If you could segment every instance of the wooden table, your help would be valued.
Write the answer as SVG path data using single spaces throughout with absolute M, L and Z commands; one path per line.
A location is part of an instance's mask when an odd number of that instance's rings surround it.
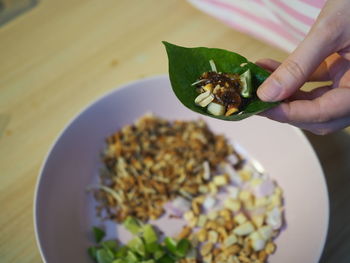
M 88 0 L 71 0 L 61 1 L 48 0 L 40 2 L 38 6 L 0 28 L 0 172 L 1 176 L 0 193 L 0 256 L 1 262 L 41 262 L 35 240 L 33 226 L 33 201 L 34 189 L 40 166 L 53 141 L 70 119 L 89 103 L 101 95 L 125 82 L 157 74 L 167 73 L 167 59 L 161 41 L 165 40 L 183 45 L 219 47 L 234 50 L 253 60 L 264 57 L 282 60 L 286 57 L 285 53 L 229 28 L 218 21 L 196 10 L 186 2 L 173 0 L 160 1 L 150 0 L 108 0 L 104 1 Z M 348 200 L 350 185 L 349 163 L 350 151 L 350 141 L 348 132 L 339 132 L 331 135 L 321 137 L 308 134 L 324 167 L 330 192 L 331 206 L 330 231 L 322 262 L 349 262 L 350 236 L 350 204 Z

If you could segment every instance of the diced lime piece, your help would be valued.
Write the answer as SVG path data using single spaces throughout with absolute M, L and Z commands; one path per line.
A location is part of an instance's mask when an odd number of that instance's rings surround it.
M 147 252 L 150 253 L 155 253 L 157 251 L 161 250 L 161 251 L 163 250 L 161 246 L 156 242 L 151 242 L 153 243 L 145 243 L 145 247 Z
M 122 246 L 124 247 L 121 247 L 116 251 L 115 256 L 117 258 L 122 258 L 126 257 L 127 253 L 129 249 L 127 246 Z
M 146 255 L 146 251 L 145 246 L 143 240 L 139 237 L 135 237 L 130 241 L 129 241 L 127 245 L 132 251 L 137 253 L 138 254 L 142 256 L 144 256 Z
M 160 247 L 160 250 L 158 250 L 153 253 L 153 257 L 157 260 L 163 257 L 165 254 L 164 248 Z
M 112 263 L 113 259 L 114 261 L 114 256 L 112 252 L 109 250 L 102 248 L 100 249 L 98 249 L 96 253 L 96 258 L 98 263 Z
M 152 225 L 148 224 L 143 227 L 143 237 L 145 241 L 146 244 L 153 243 L 158 241 L 158 238 L 156 233 Z
M 142 223 L 138 220 L 135 218 L 131 217 L 127 217 L 125 221 L 123 223 L 124 227 L 133 234 L 135 235 L 141 232 L 142 230 Z
M 125 258 L 128 263 L 139 263 L 139 260 L 136 254 L 133 252 L 129 250 L 127 253 L 127 256 Z
M 241 94 L 244 98 L 248 98 L 252 96 L 253 90 L 252 82 L 252 78 L 250 69 L 244 72 L 244 73 L 240 75 L 240 80 L 242 84 L 242 87 Z
M 113 240 L 106 240 L 108 241 L 104 241 L 99 244 L 103 247 L 103 248 L 108 249 L 112 251 L 114 254 L 117 251 L 118 247 L 117 241 Z

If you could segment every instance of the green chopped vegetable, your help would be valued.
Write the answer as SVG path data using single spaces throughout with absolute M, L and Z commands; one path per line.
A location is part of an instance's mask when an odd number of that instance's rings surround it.
M 124 247 L 121 247 L 116 251 L 115 256 L 117 258 L 122 258 L 126 257 L 127 253 L 129 249 L 127 246 L 122 246 Z
M 133 251 L 138 254 L 144 257 L 145 255 L 146 257 L 146 249 L 143 240 L 139 237 L 135 236 L 132 240 L 128 242 L 127 246 Z
M 178 260 L 185 257 L 191 247 L 190 243 L 187 239 L 183 239 L 178 242 L 170 237 L 165 237 L 164 241 L 160 243 L 156 232 L 152 225 L 149 224 L 145 225 L 140 224 L 138 221 L 128 217 L 126 224 L 129 230 L 137 234 L 129 241 L 127 245 L 119 245 L 117 241 L 113 240 L 109 240 L 101 241 L 105 235 L 103 231 L 101 232 L 99 228 L 93 228 L 94 233 L 98 233 L 96 240 L 97 246 L 88 247 L 88 253 L 93 260 L 98 263 L 174 263 Z
M 176 261 L 176 260 L 172 258 L 172 257 L 168 255 L 164 255 L 163 257 L 156 261 L 159 263 L 175 263 Z
M 253 89 L 252 82 L 251 72 L 249 68 L 248 70 L 243 73 L 240 75 L 240 79 L 242 84 L 242 88 L 241 95 L 243 97 L 248 98 L 252 97 L 253 93 Z
M 94 226 L 93 229 L 94 238 L 96 243 L 100 243 L 103 238 L 105 237 L 105 232 L 100 228 Z
M 136 262 L 134 263 L 138 262 L 139 258 L 137 257 L 136 253 L 132 252 L 134 251 L 129 250 L 125 258 L 128 262 L 128 263 L 132 263 Z
M 153 242 L 151 243 L 145 243 L 146 252 L 151 253 L 155 253 L 157 251 L 162 250 L 162 247 L 157 242 Z
M 117 251 L 118 247 L 118 243 L 114 240 L 106 240 L 108 241 L 104 241 L 99 244 L 102 246 L 102 247 L 111 251 L 115 254 Z
M 102 248 L 97 250 L 96 257 L 98 263 L 112 263 L 113 259 L 114 261 L 114 256 L 112 252 L 111 251 L 107 249 Z
M 177 243 L 175 239 L 174 241 L 174 239 L 170 237 L 166 237 L 164 240 L 165 245 L 166 247 L 171 253 L 176 254 L 177 250 Z
M 257 89 L 269 75 L 269 72 L 249 61 L 244 57 L 236 53 L 221 49 L 200 47 L 194 48 L 187 48 L 171 44 L 167 42 L 163 42 L 166 48 L 169 61 L 169 75 L 173 91 L 177 97 L 185 106 L 194 111 L 204 115 L 224 120 L 233 121 L 241 120 L 268 109 L 279 104 L 275 103 L 264 102 L 259 99 L 256 94 Z M 220 114 L 214 115 L 210 113 L 207 108 L 199 106 L 194 102 L 199 93 L 191 84 L 199 83 L 198 78 L 205 72 L 214 71 L 214 69 L 218 72 L 243 75 L 249 69 L 251 76 L 251 90 L 248 85 L 244 91 L 245 101 L 241 108 L 234 114 L 227 116 Z
M 160 249 L 155 251 L 153 254 L 153 257 L 157 260 L 163 257 L 165 254 L 166 253 L 164 248 L 160 246 Z
M 147 244 L 153 243 L 158 241 L 158 238 L 156 233 L 152 225 L 148 224 L 146 224 L 142 229 L 143 233 L 143 237 L 145 241 L 146 245 Z
M 89 247 L 88 249 L 88 253 L 92 259 L 97 260 L 97 256 L 96 256 L 98 248 L 96 247 Z
M 141 232 L 143 228 L 142 229 L 143 225 L 142 222 L 141 222 L 135 218 L 131 217 L 127 217 L 125 221 L 123 223 L 124 227 L 130 232 L 135 235 Z
M 181 239 L 178 243 L 176 247 L 176 254 L 178 257 L 182 257 L 186 256 L 187 252 L 189 251 L 191 247 L 191 242 L 190 244 L 189 240 L 185 239 Z

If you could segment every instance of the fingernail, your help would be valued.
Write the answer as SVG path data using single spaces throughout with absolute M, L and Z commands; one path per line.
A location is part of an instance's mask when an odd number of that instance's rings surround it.
M 264 83 L 258 90 L 257 93 L 260 99 L 264 101 L 267 101 L 272 102 L 277 101 L 279 96 L 282 91 L 282 88 L 280 84 L 274 79 L 270 79 Z

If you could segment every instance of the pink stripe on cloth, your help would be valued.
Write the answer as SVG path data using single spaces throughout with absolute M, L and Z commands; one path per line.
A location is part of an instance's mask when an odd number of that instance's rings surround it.
M 263 0 L 250 0 L 256 3 L 258 3 L 262 5 L 264 5 Z
M 238 13 L 255 22 L 267 27 L 281 36 L 290 41 L 295 41 L 295 38 L 288 33 L 286 29 L 282 25 L 278 24 L 275 23 L 269 20 L 261 18 L 243 10 L 229 4 L 225 3 L 215 0 L 201 0 L 203 1 L 224 9 L 229 9 L 234 12 Z M 240 28 L 245 28 L 238 24 L 239 23 L 234 23 L 236 28 L 239 25 Z M 232 24 L 231 20 L 229 22 Z M 268 42 L 271 43 L 271 41 Z M 262 34 L 263 36 L 263 31 Z
M 325 4 L 327 0 L 299 0 L 299 1 L 309 5 L 317 8 L 322 9 Z M 347 1 L 349 0 L 345 0 Z
M 274 46 L 277 46 L 283 50 L 290 52 L 293 50 L 289 50 L 284 46 L 280 43 L 273 40 L 265 36 L 264 32 L 257 32 L 252 30 L 248 27 L 244 27 L 241 23 L 232 21 L 230 20 L 221 19 L 223 22 L 243 33 L 246 33 L 257 38 L 258 39 L 262 40 Z M 297 46 L 299 43 L 300 42 L 295 39 L 288 39 L 289 43 L 294 46 Z
M 294 17 L 298 20 L 307 25 L 310 26 L 314 23 L 314 20 L 312 18 L 304 16 L 304 15 L 291 8 L 283 2 L 279 0 L 269 0 L 272 2 L 277 6 L 282 9 L 285 10 L 283 11 Z M 283 14 L 281 14 L 279 15 L 283 17 Z
M 295 26 L 295 24 L 285 17 L 288 15 L 288 17 L 296 21 L 300 22 L 298 19 L 292 16 L 287 12 L 284 12 L 282 8 L 278 6 L 271 0 L 265 0 L 264 3 L 267 4 L 267 7 L 272 10 L 274 14 L 278 17 L 280 21 L 284 26 L 283 25 L 284 30 L 289 30 L 289 32 L 292 32 L 298 36 L 303 38 L 306 36 L 306 32 Z M 302 26 L 308 28 L 310 28 L 310 26 L 303 23 L 301 23 Z

